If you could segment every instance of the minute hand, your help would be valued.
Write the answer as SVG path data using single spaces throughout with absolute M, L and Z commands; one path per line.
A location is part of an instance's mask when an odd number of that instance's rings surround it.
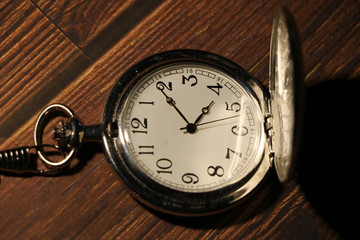
M 174 108 L 187 124 L 189 124 L 189 122 L 179 109 L 177 107 L 175 101 L 164 92 L 164 83 L 160 82 L 156 85 L 157 89 L 161 91 L 165 97 L 166 98 L 166 102 L 171 106 L 174 107 Z
M 239 115 L 234 115 L 234 116 L 223 118 L 215 120 L 213 120 L 211 121 L 198 124 L 195 125 L 198 126 L 199 126 L 213 123 L 221 121 L 230 119 L 235 118 L 241 116 Z M 179 129 L 182 130 L 186 129 L 186 127 L 185 127 L 181 128 Z
M 188 120 L 186 118 L 182 113 L 176 106 L 175 102 L 170 96 L 169 98 L 168 96 L 167 101 L 170 105 L 174 107 L 174 108 L 187 124 L 189 124 Z

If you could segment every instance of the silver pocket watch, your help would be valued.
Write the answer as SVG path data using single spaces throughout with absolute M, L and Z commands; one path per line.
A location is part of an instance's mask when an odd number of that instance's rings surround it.
M 52 104 L 41 112 L 35 127 L 34 140 L 38 156 L 48 169 L 38 171 L 45 174 L 56 173 L 70 162 L 83 141 L 94 139 L 101 141 L 107 159 L 133 196 L 144 204 L 162 212 L 184 216 L 196 216 L 207 215 L 223 211 L 245 200 L 263 182 L 270 171 L 276 171 L 280 183 L 286 183 L 292 178 L 294 171 L 299 120 L 301 75 L 298 69 L 297 49 L 294 43 L 295 31 L 285 10 L 281 10 L 275 17 L 271 37 L 269 91 L 265 90 L 244 69 L 227 59 L 209 52 L 194 50 L 176 50 L 159 53 L 141 61 L 129 69 L 118 81 L 113 88 L 105 105 L 102 124 L 94 126 L 83 126 L 69 107 L 59 104 Z M 66 149 L 65 157 L 60 161 L 49 160 L 41 137 L 46 119 L 55 111 L 67 116 L 68 120 L 54 129 L 54 137 L 58 143 L 52 147 L 60 150 Z M 14 170 L 19 172 L 34 171 L 28 168 L 30 147 L 3 151 L 0 155 L 0 169 L 5 170 Z

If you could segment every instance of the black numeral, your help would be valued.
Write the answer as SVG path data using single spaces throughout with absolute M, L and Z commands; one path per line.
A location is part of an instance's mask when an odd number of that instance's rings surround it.
M 225 101 L 226 106 L 226 110 L 230 111 L 234 111 L 237 112 L 241 110 L 241 106 L 240 103 L 236 102 L 234 102 L 230 105 L 226 102 Z
M 167 90 L 172 91 L 172 82 L 169 82 L 167 86 L 164 82 L 160 81 L 158 83 L 157 81 L 156 87 L 157 89 L 162 91 L 166 88 Z
M 185 84 L 185 81 L 191 82 L 189 81 L 192 80 L 191 86 L 195 86 L 196 85 L 198 81 L 196 76 L 194 75 L 190 75 L 187 79 L 183 74 L 182 79 L 182 84 Z
M 233 134 L 240 136 L 246 136 L 244 135 L 248 134 L 249 130 L 248 132 L 248 128 L 247 128 L 243 126 L 244 127 L 240 127 L 236 125 L 234 126 L 233 126 L 231 130 Z
M 171 174 L 173 173 L 171 172 L 173 171 L 169 170 L 172 166 L 172 161 L 166 158 L 162 158 L 158 160 L 157 159 L 156 165 L 160 170 L 157 171 L 158 174 L 162 173 Z
M 148 125 L 147 119 L 145 117 L 142 122 L 141 120 L 137 118 L 133 118 L 131 121 L 131 125 L 134 129 L 138 129 L 136 130 L 131 131 L 134 133 L 143 133 L 147 134 L 147 130 L 144 129 L 147 129 Z
M 210 86 L 212 85 L 207 86 L 207 88 L 208 88 L 214 92 L 218 95 L 220 95 L 220 89 L 224 88 L 223 87 L 221 84 L 217 83 L 217 85 Z
M 196 175 L 192 173 L 187 173 L 182 176 L 182 181 L 185 183 L 190 184 L 190 183 L 194 184 L 198 183 L 199 179 L 200 178 Z
M 224 171 L 223 167 L 219 166 L 209 166 L 207 170 L 207 173 L 211 176 L 215 176 L 222 177 L 224 175 Z
M 233 154 L 235 154 L 237 156 L 242 157 L 242 154 L 234 151 L 235 150 L 233 150 L 229 148 L 227 148 L 226 154 L 225 158 L 228 159 L 230 159 L 230 155 Z
M 153 145 L 151 146 L 139 146 L 139 147 L 141 151 L 137 152 L 140 154 L 138 155 L 149 154 L 153 155 L 154 153 L 153 148 L 154 150 L 154 146 Z
M 154 101 L 147 101 L 149 102 L 145 101 L 139 101 L 139 104 L 143 105 L 147 104 L 145 105 L 154 105 Z

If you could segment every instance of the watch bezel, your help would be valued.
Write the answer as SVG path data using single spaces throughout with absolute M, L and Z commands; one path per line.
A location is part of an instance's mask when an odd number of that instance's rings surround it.
M 122 180 L 136 198 L 147 205 L 160 211 L 177 215 L 188 216 L 193 216 L 206 215 L 222 211 L 243 200 L 262 182 L 271 166 L 268 154 L 267 144 L 265 144 L 261 154 L 262 158 L 256 168 L 244 179 L 224 188 L 202 193 L 184 192 L 179 191 L 168 188 L 135 171 L 129 164 L 129 155 L 125 146 L 118 134 L 113 134 L 114 131 L 121 131 L 116 126 L 130 89 L 136 85 L 136 80 L 148 73 L 161 66 L 175 62 L 196 62 L 208 64 L 224 71 L 246 87 L 250 94 L 256 99 L 262 114 L 262 119 L 265 119 L 266 109 L 267 91 L 264 90 L 259 83 L 252 79 L 250 75 L 242 68 L 229 60 L 215 54 L 207 52 L 195 50 L 174 50 L 157 54 L 143 60 L 129 69 L 118 81 L 111 92 L 106 104 L 104 111 L 103 120 L 104 131 L 103 138 L 105 152 L 108 160 Z

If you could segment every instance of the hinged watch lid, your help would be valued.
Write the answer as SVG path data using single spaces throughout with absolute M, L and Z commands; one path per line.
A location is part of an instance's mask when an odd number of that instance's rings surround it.
M 299 137 L 300 110 L 302 81 L 301 72 L 301 65 L 300 56 L 298 52 L 297 39 L 295 26 L 292 21 L 291 17 L 285 9 L 281 9 L 274 18 L 270 48 L 269 83 L 269 87 L 271 98 L 271 109 L 273 133 L 272 136 L 272 149 L 274 156 L 274 162 L 277 175 L 281 183 L 285 183 L 291 179 L 294 173 L 295 165 L 296 150 L 298 145 Z

